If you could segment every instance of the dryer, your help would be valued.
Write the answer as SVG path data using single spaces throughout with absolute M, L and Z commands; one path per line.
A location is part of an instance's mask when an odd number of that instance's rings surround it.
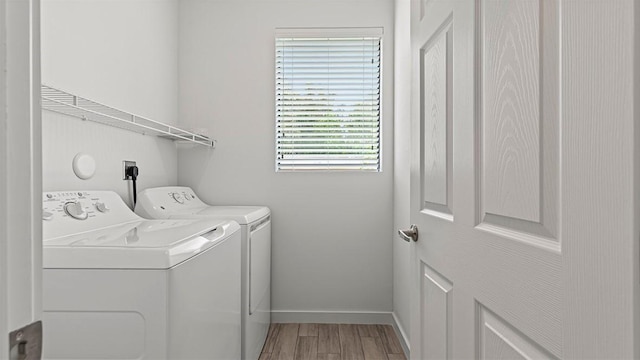
M 140 216 L 151 219 L 229 219 L 237 222 L 241 225 L 242 242 L 242 360 L 258 360 L 266 339 L 271 319 L 270 291 L 271 269 L 271 227 L 270 208 L 261 206 L 212 206 L 203 202 L 190 187 L 171 187 L 148 188 L 139 193 L 135 211 Z
M 241 357 L 240 273 L 241 227 L 234 221 L 204 219 L 196 220 L 145 220 L 133 213 L 116 193 L 108 191 L 71 191 L 67 192 L 45 192 L 43 198 L 43 354 L 45 359 L 237 359 Z

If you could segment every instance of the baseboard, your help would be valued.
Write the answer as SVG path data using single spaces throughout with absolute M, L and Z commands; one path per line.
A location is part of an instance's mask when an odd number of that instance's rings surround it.
M 406 358 L 409 359 L 410 357 L 410 344 L 408 335 L 404 330 L 404 328 L 400 325 L 400 321 L 397 317 L 395 312 L 392 312 L 393 322 L 393 326 L 396 333 L 397 334 L 403 348 Z
M 272 310 L 271 319 L 272 323 L 320 323 L 365 324 L 379 324 L 392 325 L 396 333 L 407 358 L 409 358 L 409 339 L 407 334 L 401 326 L 395 313 L 391 312 L 336 312 L 314 311 L 284 311 Z
M 395 321 L 391 312 L 336 312 L 314 311 L 282 311 L 272 310 L 271 319 L 272 323 L 315 323 L 370 324 L 380 324 L 393 325 Z

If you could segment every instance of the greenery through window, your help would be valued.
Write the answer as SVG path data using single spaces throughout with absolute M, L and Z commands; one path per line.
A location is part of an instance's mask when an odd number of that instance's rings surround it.
M 381 36 L 351 37 L 276 37 L 276 171 L 351 170 L 380 171 Z

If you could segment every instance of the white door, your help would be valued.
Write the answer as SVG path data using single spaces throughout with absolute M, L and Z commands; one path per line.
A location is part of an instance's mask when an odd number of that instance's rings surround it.
M 640 65 L 633 63 L 635 13 L 640 13 L 633 0 L 413 0 L 411 7 L 412 67 L 412 117 L 411 220 L 419 227 L 419 240 L 412 245 L 413 263 L 411 359 L 632 358 L 640 356 L 638 243 L 640 130 L 634 119 L 634 78 Z
M 42 271 L 41 216 L 41 181 L 40 97 L 39 18 L 39 0 L 0 0 L 0 203 L 0 359 L 7 359 L 9 354 L 9 333 L 41 319 L 41 275 Z M 27 359 L 33 359 L 34 351 L 38 346 L 30 338 L 34 334 L 32 328 L 24 333 L 21 341 L 27 341 L 25 348 Z

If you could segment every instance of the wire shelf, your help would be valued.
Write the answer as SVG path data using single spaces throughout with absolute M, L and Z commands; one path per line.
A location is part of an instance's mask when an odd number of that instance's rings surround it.
M 41 86 L 42 107 L 43 109 L 119 128 L 147 135 L 153 135 L 169 139 L 176 141 L 193 143 L 210 147 L 215 147 L 215 140 L 203 135 L 198 134 L 156 121 L 145 118 L 75 95 L 66 92 L 46 85 Z

